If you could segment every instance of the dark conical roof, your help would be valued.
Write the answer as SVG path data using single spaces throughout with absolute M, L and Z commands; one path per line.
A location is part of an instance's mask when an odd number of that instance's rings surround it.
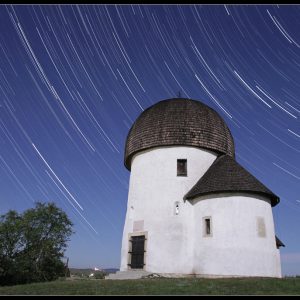
M 274 206 L 279 203 L 279 197 L 273 193 L 245 169 L 239 164 L 235 160 L 235 159 L 227 155 L 220 155 L 214 162 L 204 175 L 200 179 L 184 197 L 184 199 L 192 199 L 198 196 L 215 193 L 222 192 L 246 192 L 264 195 L 271 199 L 271 205 Z
M 124 162 L 127 169 L 131 170 L 131 160 L 134 154 L 140 151 L 154 147 L 178 145 L 191 146 L 203 148 L 215 151 L 222 154 L 227 154 L 234 157 L 234 142 L 229 129 L 222 118 L 216 111 L 199 101 L 181 98 L 174 98 L 161 101 L 153 105 L 144 111 L 136 120 L 130 130 L 126 141 Z
M 285 246 L 279 238 L 275 235 L 276 245 L 277 248 L 281 247 L 285 247 Z

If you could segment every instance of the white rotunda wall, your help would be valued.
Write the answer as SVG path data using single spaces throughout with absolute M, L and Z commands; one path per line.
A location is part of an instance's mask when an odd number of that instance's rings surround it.
M 121 255 L 121 271 L 128 270 L 129 256 L 129 239 L 132 234 L 136 235 L 145 233 L 147 237 L 145 257 L 145 270 L 150 272 L 163 273 L 178 273 L 189 274 L 193 272 L 194 264 L 194 218 L 193 205 L 188 201 L 183 201 L 183 197 L 194 185 L 213 163 L 217 156 L 214 152 L 207 150 L 193 147 L 179 146 L 172 146 L 168 147 L 163 147 L 146 150 L 135 155 L 132 160 L 127 209 L 123 235 Z M 187 159 L 187 177 L 177 176 L 177 159 Z M 176 203 L 180 206 L 176 215 Z

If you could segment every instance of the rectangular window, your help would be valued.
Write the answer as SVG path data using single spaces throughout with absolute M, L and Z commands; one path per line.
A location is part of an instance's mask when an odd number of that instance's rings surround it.
M 187 176 L 187 159 L 177 159 L 177 176 Z
M 203 236 L 206 237 L 212 236 L 212 228 L 211 217 L 204 217 L 203 220 Z

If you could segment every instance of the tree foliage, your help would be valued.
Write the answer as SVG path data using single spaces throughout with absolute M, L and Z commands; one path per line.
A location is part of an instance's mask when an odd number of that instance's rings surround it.
M 96 271 L 94 274 L 94 278 L 97 279 L 104 279 L 106 275 L 108 275 L 106 272 L 102 271 Z
M 61 276 L 65 276 L 66 270 L 65 264 L 61 261 L 67 246 L 67 242 L 72 233 L 72 223 L 64 212 L 53 203 L 43 203 L 37 202 L 35 208 L 29 209 L 20 214 L 12 210 L 4 215 L 0 216 L 0 285 L 6 285 L 45 281 L 50 281 L 56 279 Z

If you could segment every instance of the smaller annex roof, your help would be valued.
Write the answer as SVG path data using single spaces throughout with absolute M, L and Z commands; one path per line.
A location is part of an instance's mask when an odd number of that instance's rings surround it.
M 184 198 L 189 200 L 193 199 L 198 196 L 215 193 L 224 192 L 246 192 L 258 194 L 268 196 L 271 200 L 271 205 L 274 206 L 279 203 L 279 197 L 277 196 L 271 191 L 239 164 L 235 160 L 235 159 L 227 155 L 220 155 L 214 162 L 204 175 L 200 179 L 184 197 Z
M 281 247 L 285 247 L 285 246 L 279 238 L 275 235 L 276 245 L 277 248 Z

